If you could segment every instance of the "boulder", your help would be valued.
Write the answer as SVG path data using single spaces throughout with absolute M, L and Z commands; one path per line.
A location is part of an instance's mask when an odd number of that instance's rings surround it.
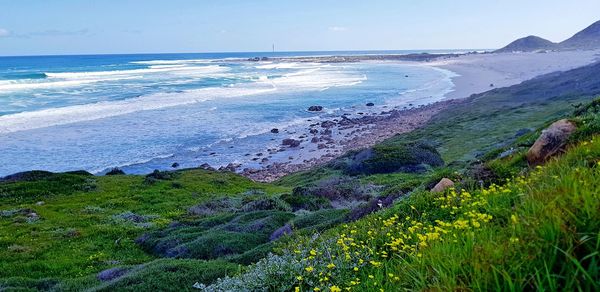
M 324 107 L 320 106 L 314 105 L 316 106 L 310 106 L 308 109 L 308 111 L 315 112 L 321 111 L 324 109 L 322 108 Z
M 205 164 L 200 165 L 200 168 L 206 170 L 213 171 L 217 170 L 216 169 L 212 167 L 207 163 L 203 163 Z
M 374 106 L 374 103 L 370 102 L 366 104 L 367 107 L 371 107 Z
M 330 128 L 335 126 L 336 124 L 335 122 L 331 121 L 325 121 L 321 123 L 321 127 L 324 128 Z
M 125 172 L 124 171 L 120 169 L 115 167 L 116 168 L 113 168 L 105 174 L 108 175 L 125 175 Z
M 270 241 L 274 241 L 280 238 L 285 235 L 289 235 L 293 233 L 293 231 L 290 224 L 286 224 L 280 228 L 276 230 L 270 235 L 269 239 Z
M 541 135 L 527 153 L 527 160 L 532 165 L 538 165 L 543 163 L 553 156 L 560 152 L 565 146 L 572 133 L 576 130 L 576 126 L 571 122 L 565 119 L 563 119 L 555 122 L 546 129 L 542 131 Z
M 298 147 L 300 145 L 301 141 L 289 138 L 288 139 L 284 139 L 282 142 L 282 145 L 292 147 L 290 148 Z
M 179 163 L 175 162 L 170 166 L 173 168 L 178 168 L 180 166 Z
M 279 129 L 275 128 L 272 128 L 270 132 L 274 134 L 275 134 L 279 133 Z
M 430 191 L 435 193 L 439 193 L 443 192 L 449 188 L 450 188 L 454 186 L 454 182 L 451 180 L 447 178 L 442 178 Z

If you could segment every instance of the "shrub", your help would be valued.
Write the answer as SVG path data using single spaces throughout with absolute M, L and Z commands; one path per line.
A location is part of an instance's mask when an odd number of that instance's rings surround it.
M 331 208 L 331 204 L 328 199 L 322 197 L 318 197 L 313 195 L 307 194 L 302 190 L 305 188 L 295 188 L 293 194 L 282 194 L 281 199 L 291 206 L 292 210 L 295 211 L 303 209 L 306 210 L 314 211 L 322 209 Z
M 234 274 L 238 270 L 237 265 L 223 261 L 178 260 L 168 259 L 159 259 L 146 264 L 135 267 L 128 273 L 116 279 L 97 286 L 90 289 L 87 291 L 196 291 L 192 286 L 197 280 L 206 283 L 211 283 L 219 278 Z
M 105 174 L 108 175 L 125 175 L 125 172 L 122 170 L 116 167 L 114 168 L 113 168 Z
M 292 211 L 290 204 L 279 198 L 275 197 L 268 197 L 264 198 L 255 200 L 251 200 L 243 204 L 241 210 L 245 212 L 249 212 L 263 210 Z
M 345 159 L 345 163 L 338 165 L 346 173 L 350 175 L 387 173 L 400 172 L 423 172 L 429 167 L 435 167 L 442 166 L 444 163 L 440 155 L 434 147 L 425 143 L 419 142 L 417 143 L 404 143 L 396 145 L 377 145 L 372 148 L 361 151 Z

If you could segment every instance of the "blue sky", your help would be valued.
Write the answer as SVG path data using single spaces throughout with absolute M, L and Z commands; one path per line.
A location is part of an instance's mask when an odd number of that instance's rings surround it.
M 600 18 L 600 0 L 567 1 L 563 0 L 436 0 L 361 0 L 319 0 L 288 1 L 284 0 L 172 0 L 166 1 L 144 0 L 0 0 L 0 55 L 77 54 L 104 53 L 269 51 L 273 42 L 279 51 L 316 50 L 434 49 L 463 48 L 498 48 L 519 37 L 534 34 L 555 41 L 561 41 Z

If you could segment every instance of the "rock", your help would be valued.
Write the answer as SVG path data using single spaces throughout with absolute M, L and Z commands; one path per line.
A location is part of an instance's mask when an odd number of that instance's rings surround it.
M 562 119 L 550 125 L 547 129 L 543 130 L 540 136 L 529 150 L 527 153 L 527 160 L 532 165 L 538 165 L 543 163 L 563 149 L 572 133 L 576 130 L 576 126 L 571 122 L 565 119 Z
M 97 279 L 101 281 L 109 281 L 120 277 L 126 274 L 129 270 L 125 268 L 117 267 L 98 272 Z
M 125 175 L 124 171 L 121 170 L 121 169 L 114 167 L 116 168 L 111 169 L 110 171 L 105 174 L 107 175 Z
M 335 122 L 331 121 L 325 121 L 321 123 L 321 127 L 324 128 L 330 128 L 335 126 L 336 124 Z
M 374 103 L 370 102 L 366 104 L 367 107 L 371 107 L 374 106 Z
M 319 142 L 319 138 L 315 137 L 314 136 L 311 140 L 311 143 L 318 143 Z
M 310 129 L 309 133 L 312 134 L 317 134 L 318 132 L 318 130 L 316 129 Z
M 282 145 L 287 146 L 289 146 L 291 148 L 297 147 L 299 146 L 301 142 L 298 140 L 293 139 L 289 138 L 288 139 L 284 139 L 282 142 Z
M 216 170 L 207 163 L 203 163 L 205 164 L 200 165 L 200 168 L 205 170 L 214 171 Z
M 315 112 L 322 111 L 323 109 L 323 107 L 321 106 L 310 106 L 308 109 L 308 111 Z
M 275 134 L 279 133 L 279 129 L 275 128 L 272 128 L 270 132 L 274 134 Z
M 430 191 L 435 193 L 439 193 L 443 192 L 449 188 L 450 188 L 454 186 L 454 182 L 451 180 L 447 178 L 442 178 Z
M 170 166 L 173 168 L 178 168 L 179 167 L 179 163 L 175 162 Z
M 223 168 L 220 168 L 221 172 L 222 171 L 236 172 L 236 170 L 242 165 L 235 163 L 229 163 L 228 165 Z
M 278 229 L 273 232 L 270 236 L 270 241 L 274 241 L 285 235 L 289 235 L 292 234 L 293 231 L 290 225 L 291 224 L 285 224 L 285 225 Z
M 45 204 L 45 202 L 43 201 L 39 201 L 34 204 L 37 206 L 41 206 Z

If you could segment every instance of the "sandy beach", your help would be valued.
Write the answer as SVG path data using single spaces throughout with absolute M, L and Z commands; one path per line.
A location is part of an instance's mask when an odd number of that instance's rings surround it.
M 451 79 L 456 86 L 454 91 L 445 96 L 450 99 L 464 98 L 474 94 L 481 93 L 496 88 L 511 86 L 544 74 L 559 71 L 565 71 L 592 63 L 600 58 L 600 51 L 570 51 L 535 53 L 502 53 L 480 54 L 468 54 L 453 58 L 442 58 L 426 63 L 427 66 L 432 66 L 449 70 L 459 75 Z
M 385 109 L 380 112 L 362 113 L 358 116 L 351 117 L 343 116 L 312 125 L 301 133 L 286 133 L 293 145 L 283 145 L 278 149 L 267 149 L 268 156 L 259 158 L 262 168 L 244 168 L 237 165 L 231 165 L 225 169 L 238 172 L 256 181 L 271 182 L 288 174 L 309 169 L 328 162 L 351 150 L 361 149 L 372 146 L 397 134 L 409 132 L 424 125 L 435 115 L 453 103 L 459 103 L 461 99 L 496 88 L 511 86 L 538 76 L 558 71 L 565 71 L 593 63 L 600 57 L 600 51 L 565 51 L 565 52 L 484 54 L 444 55 L 437 58 L 422 58 L 418 61 L 399 61 L 426 66 L 431 66 L 448 70 L 456 74 L 452 79 L 454 90 L 444 96 L 444 100 L 427 105 L 418 107 Z M 335 57 L 320 57 L 285 60 L 278 60 L 282 62 L 294 61 L 313 62 L 336 62 L 341 60 Z M 376 57 L 371 56 L 364 58 L 344 57 L 343 60 L 353 62 L 370 61 Z M 387 60 L 398 62 L 398 57 L 394 56 L 389 59 L 379 56 L 376 61 Z

